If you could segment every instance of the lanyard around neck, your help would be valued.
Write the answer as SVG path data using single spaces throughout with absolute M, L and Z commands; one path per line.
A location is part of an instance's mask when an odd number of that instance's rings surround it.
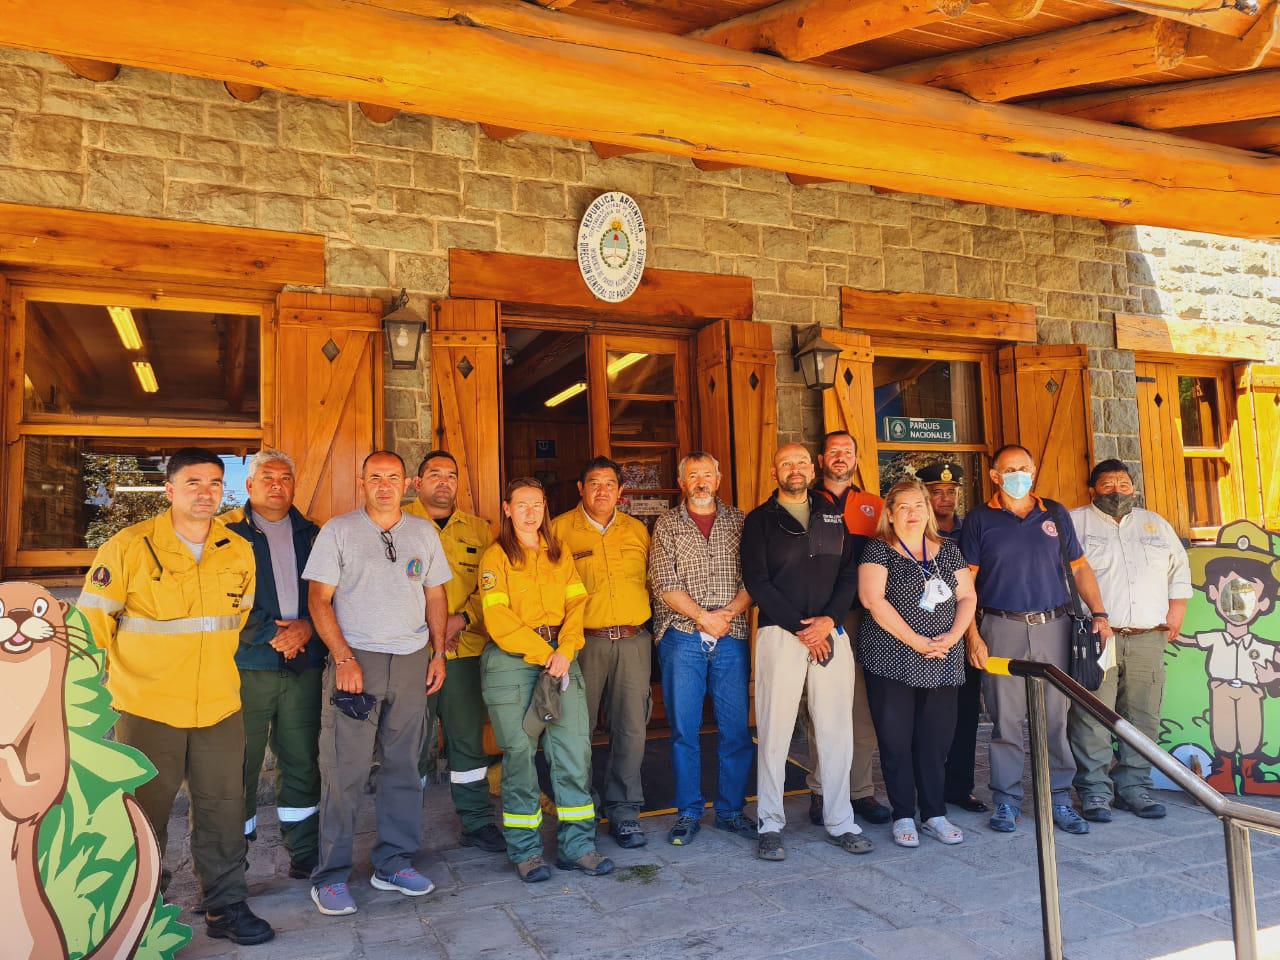
M 926 535 L 922 533 L 922 551 L 921 558 L 917 559 L 906 541 L 900 538 L 899 541 L 907 552 L 909 556 L 919 567 L 927 580 L 933 576 L 929 568 L 930 564 L 927 553 L 927 540 Z

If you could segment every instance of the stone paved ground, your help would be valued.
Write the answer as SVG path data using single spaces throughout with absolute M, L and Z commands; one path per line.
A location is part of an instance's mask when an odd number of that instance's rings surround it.
M 425 846 L 417 865 L 435 880 L 437 892 L 418 901 L 369 887 L 372 797 L 363 812 L 353 887 L 360 913 L 346 918 L 323 918 L 312 908 L 306 882 L 290 880 L 272 808 L 259 811 L 259 839 L 251 849 L 249 877 L 254 908 L 277 927 L 275 942 L 245 949 L 205 936 L 201 919 L 184 912 L 196 935 L 182 957 L 242 957 L 257 960 L 504 960 L 687 960 L 783 957 L 793 960 L 968 960 L 1041 957 L 1034 831 L 1029 820 L 1014 836 L 992 834 L 983 817 L 959 812 L 952 818 L 967 832 L 964 844 L 948 848 L 926 837 L 915 851 L 893 846 L 887 827 L 866 827 L 877 847 L 871 855 L 854 857 L 823 841 L 823 832 L 807 824 L 807 796 L 788 800 L 787 861 L 759 863 L 748 841 L 709 829 L 710 813 L 694 845 L 676 849 L 662 840 L 671 817 L 647 818 L 648 847 L 622 852 L 604 835 L 599 846 L 619 864 L 615 875 L 598 879 L 557 872 L 549 883 L 523 886 L 504 857 L 460 847 L 445 785 L 428 788 Z M 1070 960 L 1196 960 L 1231 956 L 1222 831 L 1217 821 L 1180 794 L 1160 794 L 1171 813 L 1164 821 L 1142 821 L 1125 813 L 1081 838 L 1057 833 L 1066 951 Z M 1255 876 L 1263 957 L 1280 957 L 1280 838 L 1254 835 Z M 170 897 L 189 908 L 195 899 L 183 819 L 175 816 L 170 864 L 176 873 Z M 554 850 L 554 833 L 546 830 L 548 852 Z

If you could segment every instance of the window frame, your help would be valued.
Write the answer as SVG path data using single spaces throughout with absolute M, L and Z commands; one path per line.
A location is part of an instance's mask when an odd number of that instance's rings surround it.
M 1182 484 L 1182 496 L 1188 507 L 1188 538 L 1193 541 L 1214 541 L 1223 524 L 1245 516 L 1240 427 L 1236 399 L 1236 375 L 1231 361 L 1195 360 L 1182 359 L 1177 363 L 1174 373 L 1180 390 L 1182 377 L 1213 380 L 1218 391 L 1217 413 L 1214 428 L 1220 443 L 1215 446 L 1206 445 L 1191 447 L 1182 444 L 1180 469 L 1176 473 Z M 1217 506 L 1222 525 L 1197 526 L 1191 523 L 1191 497 L 1185 473 L 1189 460 L 1218 460 L 1226 467 L 1216 484 Z M 1175 421 L 1179 442 L 1183 442 L 1181 403 L 1176 408 Z
M 3 315 L 3 337 L 8 375 L 3 395 L 5 447 L 3 486 L 4 505 L 4 549 L 0 561 L 7 572 L 17 569 L 36 571 L 69 568 L 87 568 L 96 552 L 93 548 L 22 549 L 20 541 L 23 480 L 28 438 L 69 436 L 190 440 L 194 444 L 216 441 L 244 441 L 246 446 L 259 447 L 270 444 L 274 428 L 276 316 L 273 298 L 265 292 L 258 296 L 238 291 L 213 291 L 207 294 L 144 292 L 139 287 L 124 285 L 29 282 L 9 279 L 9 308 Z M 44 413 L 25 416 L 23 398 L 27 304 L 33 301 L 177 310 L 204 313 L 237 313 L 259 317 L 259 413 L 257 421 L 147 417 L 130 417 Z

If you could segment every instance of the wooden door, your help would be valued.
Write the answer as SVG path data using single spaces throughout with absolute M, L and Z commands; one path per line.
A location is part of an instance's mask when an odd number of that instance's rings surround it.
M 589 335 L 587 348 L 589 412 L 592 454 L 609 456 L 621 465 L 628 512 L 651 527 L 656 518 L 679 501 L 676 467 L 681 456 L 692 449 L 692 408 L 689 378 L 689 342 L 683 338 L 594 333 Z
M 857 448 L 858 462 L 854 482 L 861 489 L 878 495 L 880 491 L 873 376 L 873 354 L 869 336 L 841 331 L 824 331 L 824 336 L 842 349 L 837 361 L 835 386 L 822 393 L 824 432 L 845 430 L 853 437 Z
M 1178 397 L 1178 380 L 1174 363 L 1138 360 L 1135 365 L 1142 470 L 1143 476 L 1142 490 L 1146 507 L 1168 520 L 1180 537 L 1187 538 L 1191 535 L 1183 467 L 1183 454 Z
M 1010 346 L 999 352 L 998 372 L 1006 442 L 1019 443 L 1030 451 L 1037 465 L 1036 494 L 1056 500 L 1071 508 L 1088 502 L 1087 481 L 1093 458 L 1093 437 L 1087 366 L 1087 348 L 1081 345 L 1056 346 Z
M 276 374 L 280 387 L 276 392 L 274 444 L 294 458 L 298 468 L 295 505 L 318 522 L 356 508 L 362 502 L 357 482 L 364 458 L 383 443 L 383 356 L 381 320 L 385 304 L 377 299 L 284 292 L 277 301 L 279 331 L 276 340 Z
M 733 458 L 733 494 L 735 505 L 748 512 L 768 498 L 773 489 L 772 461 L 777 445 L 776 357 L 773 349 L 771 327 L 766 323 L 730 319 L 727 324 Z
M 733 501 L 732 462 L 732 408 L 730 394 L 727 321 L 719 320 L 705 326 L 698 333 L 694 343 L 698 438 L 697 443 L 699 449 L 712 455 L 723 465 L 725 477 L 722 483 L 721 495 L 728 503 Z
M 1255 364 L 1243 364 L 1236 371 L 1240 387 L 1239 410 L 1242 473 L 1246 492 L 1247 516 L 1268 530 L 1280 532 L 1280 367 Z M 1250 470 L 1250 464 L 1256 464 L 1256 470 Z
M 502 413 L 498 337 L 498 305 L 495 301 L 453 299 L 441 301 L 433 312 L 431 336 L 431 375 L 434 399 L 434 423 L 438 446 L 454 454 L 459 470 L 458 506 L 496 525 L 500 516 L 501 490 L 500 450 Z

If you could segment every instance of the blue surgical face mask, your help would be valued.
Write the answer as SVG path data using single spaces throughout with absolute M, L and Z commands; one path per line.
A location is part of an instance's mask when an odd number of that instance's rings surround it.
M 1003 491 L 1012 498 L 1019 499 L 1026 497 L 1031 491 L 1033 483 L 1033 477 L 1031 473 L 1026 471 L 1017 471 L 1004 474 L 1001 483 Z

